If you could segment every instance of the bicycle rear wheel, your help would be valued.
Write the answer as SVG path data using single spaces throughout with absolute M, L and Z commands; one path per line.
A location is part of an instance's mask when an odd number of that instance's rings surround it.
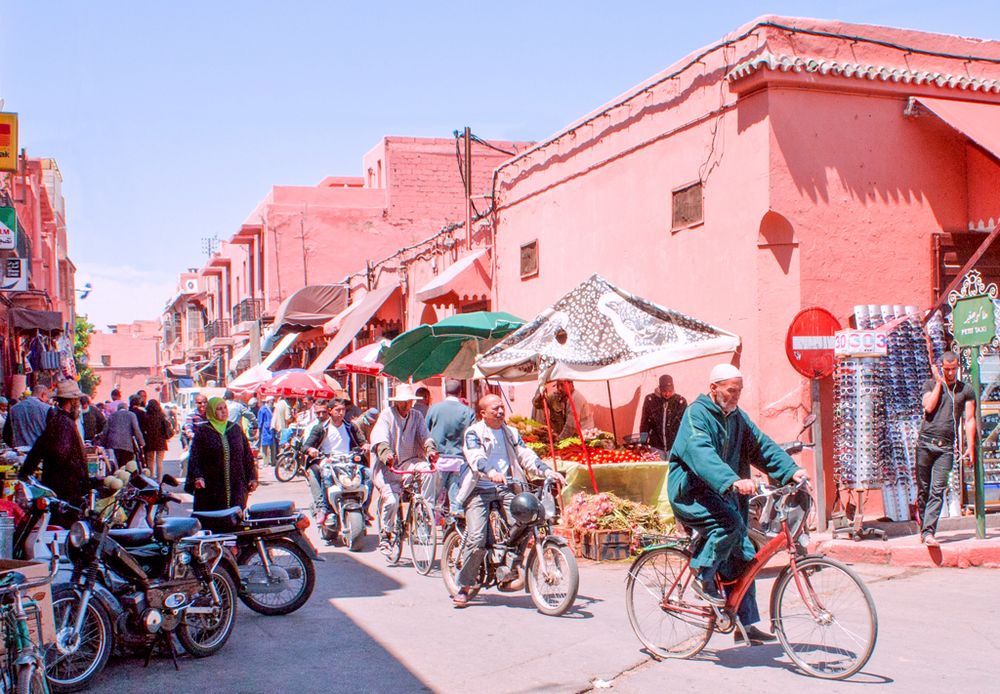
M 692 578 L 689 555 L 677 548 L 666 547 L 651 550 L 641 555 L 630 567 L 626 583 L 626 605 L 629 621 L 637 637 L 653 655 L 663 658 L 689 658 L 701 651 L 707 643 L 713 631 L 715 618 L 712 608 L 696 595 L 690 585 Z
M 422 497 L 412 499 L 411 506 L 409 536 L 409 545 L 411 557 L 416 571 L 422 575 L 428 575 L 433 567 L 436 553 L 437 537 L 433 509 L 430 503 Z
M 844 679 L 858 672 L 870 659 L 877 637 L 877 615 L 872 597 L 861 579 L 849 567 L 824 557 L 812 557 L 797 561 L 796 570 L 785 573 L 775 587 L 775 612 L 773 616 L 776 633 L 783 648 L 793 662 L 809 675 L 826 679 Z

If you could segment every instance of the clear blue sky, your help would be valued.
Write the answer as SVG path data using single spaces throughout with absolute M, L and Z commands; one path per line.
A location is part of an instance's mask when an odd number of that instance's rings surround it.
M 819 17 L 997 39 L 999 4 L 967 1 L 769 2 L 594 2 L 590 1 L 426 2 L 177 2 L 0 0 L 0 100 L 20 114 L 21 144 L 31 155 L 55 157 L 63 174 L 72 258 L 78 266 L 78 286 L 92 281 L 93 294 L 77 306 L 99 325 L 158 316 L 182 269 L 202 265 L 201 237 L 228 238 L 274 184 L 315 184 L 327 175 L 361 175 L 361 156 L 385 135 L 446 136 L 467 125 L 484 138 L 538 140 L 547 136 L 692 51 L 762 14 Z

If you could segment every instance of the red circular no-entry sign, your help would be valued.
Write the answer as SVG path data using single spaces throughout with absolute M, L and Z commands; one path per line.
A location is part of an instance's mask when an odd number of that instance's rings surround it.
M 817 307 L 811 307 L 802 310 L 795 316 L 788 330 L 785 343 L 786 353 L 793 368 L 807 378 L 820 379 L 828 377 L 832 374 L 835 363 L 834 347 L 835 333 L 841 329 L 841 324 L 830 311 Z

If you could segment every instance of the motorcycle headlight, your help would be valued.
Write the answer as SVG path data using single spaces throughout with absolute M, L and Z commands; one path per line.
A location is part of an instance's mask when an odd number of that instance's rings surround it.
M 341 486 L 347 488 L 356 486 L 360 484 L 360 480 L 358 476 L 343 472 L 339 472 L 337 477 Z
M 544 510 L 546 519 L 554 519 L 557 514 L 557 509 L 554 497 L 549 493 L 544 493 L 541 497 L 541 503 Z
M 85 546 L 91 540 L 91 532 L 88 525 L 80 521 L 76 521 L 71 526 L 68 537 L 69 543 L 74 547 L 79 549 Z

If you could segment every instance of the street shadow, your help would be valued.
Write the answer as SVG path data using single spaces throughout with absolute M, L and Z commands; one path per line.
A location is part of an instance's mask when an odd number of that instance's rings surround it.
M 777 642 L 758 646 L 749 647 L 734 645 L 730 648 L 716 649 L 707 649 L 700 654 L 701 659 L 712 662 L 729 669 L 743 669 L 749 667 L 760 667 L 782 669 L 806 677 L 811 676 L 801 670 L 793 663 L 788 661 L 784 650 Z M 860 672 L 844 682 L 855 684 L 893 684 L 894 680 L 887 676 L 866 672 Z M 731 639 L 731 634 L 725 636 Z
M 225 691 L 234 694 L 269 694 L 273 692 L 316 691 L 317 683 L 326 682 L 328 691 L 376 691 L 390 683 L 393 692 L 429 692 L 433 689 L 370 633 L 330 601 L 337 598 L 378 595 L 401 587 L 399 583 L 367 567 L 354 578 L 342 564 L 356 561 L 350 557 L 341 557 L 317 566 L 320 575 L 332 565 L 341 565 L 337 574 L 318 578 L 314 595 L 303 608 L 289 615 L 274 617 L 257 614 L 240 605 L 235 629 L 227 645 L 212 658 L 194 658 L 178 651 L 179 672 L 175 671 L 168 652 L 159 650 L 148 667 L 143 667 L 144 656 L 114 658 L 89 689 L 107 694 L 131 694 L 139 689 L 136 683 L 141 682 L 141 691 L 168 691 L 179 694 Z
M 469 604 L 468 608 L 501 606 L 517 610 L 527 609 L 534 610 L 536 609 L 529 594 L 520 591 L 516 593 L 481 592 Z M 557 618 L 576 620 L 586 620 L 594 618 L 594 614 L 585 608 L 604 601 L 598 598 L 578 595 L 569 609 Z
M 311 600 L 319 599 L 324 600 L 381 596 L 402 588 L 403 584 L 382 570 L 370 566 L 360 561 L 345 550 L 339 551 L 330 548 L 320 554 L 325 561 L 316 564 L 317 576 L 314 592 Z M 384 567 L 389 570 L 394 567 Z

